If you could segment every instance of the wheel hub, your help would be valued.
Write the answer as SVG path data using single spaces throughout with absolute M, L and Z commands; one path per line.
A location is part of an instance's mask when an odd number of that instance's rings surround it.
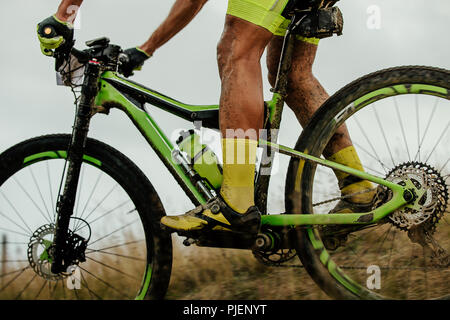
M 62 274 L 55 274 L 51 272 L 51 265 L 53 260 L 52 258 L 51 249 L 53 242 L 53 237 L 55 230 L 55 224 L 48 224 L 43 226 L 42 226 L 35 231 L 31 237 L 28 246 L 27 254 L 29 263 L 32 268 L 38 275 L 47 280 L 54 281 L 62 280 L 65 276 Z

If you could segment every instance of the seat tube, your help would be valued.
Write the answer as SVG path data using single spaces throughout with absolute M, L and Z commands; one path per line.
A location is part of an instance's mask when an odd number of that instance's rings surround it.
M 285 35 L 281 52 L 277 75 L 275 85 L 271 90 L 274 94 L 273 102 L 269 104 L 269 119 L 264 128 L 266 130 L 266 139 L 270 142 L 277 142 L 278 138 L 278 131 L 280 126 L 285 97 L 287 93 L 288 79 L 289 73 L 291 68 L 294 45 L 295 40 L 291 32 L 292 26 L 296 23 L 297 19 L 294 17 L 291 22 Z M 267 213 L 267 196 L 272 168 L 275 154 L 269 147 L 265 146 L 262 157 L 255 189 L 255 197 L 256 205 L 263 214 Z
M 71 261 L 64 261 L 70 219 L 73 213 L 83 157 L 91 118 L 93 114 L 92 109 L 93 104 L 98 91 L 98 82 L 100 70 L 99 65 L 96 61 L 90 61 L 86 68 L 84 82 L 82 86 L 80 100 L 76 114 L 75 122 L 72 133 L 72 138 L 68 149 L 67 158 L 67 166 L 66 177 L 63 191 L 58 200 L 57 207 L 57 214 L 54 241 L 53 262 L 51 267 L 51 271 L 56 274 L 61 272 L 65 272 Z

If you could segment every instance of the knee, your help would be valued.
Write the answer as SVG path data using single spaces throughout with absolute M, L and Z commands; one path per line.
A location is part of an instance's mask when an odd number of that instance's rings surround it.
M 243 63 L 247 65 L 254 62 L 259 62 L 260 56 L 257 51 L 247 47 L 243 39 L 235 38 L 235 37 L 224 34 L 217 47 L 217 59 L 219 70 L 221 74 L 230 68 L 239 65 Z

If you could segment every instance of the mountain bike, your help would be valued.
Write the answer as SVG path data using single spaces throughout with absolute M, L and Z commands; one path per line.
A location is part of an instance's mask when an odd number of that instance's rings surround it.
M 359 78 L 338 91 L 323 104 L 303 130 L 294 148 L 277 144 L 277 137 L 288 83 L 287 79 L 295 34 L 323 37 L 340 33 L 338 9 L 333 6 L 336 1 L 309 1 L 315 5 L 300 5 L 292 9 L 291 22 L 285 37 L 272 99 L 265 103 L 267 138 L 259 141 L 262 153 L 255 182 L 255 200 L 262 213 L 261 231 L 257 236 L 222 230 L 182 233 L 186 245 L 250 250 L 260 262 L 270 266 L 288 266 L 297 257 L 318 286 L 333 299 L 432 299 L 449 297 L 449 258 L 448 187 L 450 176 L 449 139 L 450 71 L 431 67 L 409 66 L 386 69 Z M 116 109 L 124 111 L 195 206 L 204 204 L 218 193 L 220 182 L 213 173 L 204 173 L 196 169 L 194 155 L 180 143 L 190 136 L 188 146 L 195 144 L 195 131 L 186 131 L 178 143 L 172 142 L 151 115 L 154 108 L 159 108 L 178 117 L 214 130 L 218 129 L 218 105 L 191 105 L 183 103 L 121 76 L 119 72 L 124 57 L 120 46 L 110 44 L 109 38 L 99 38 L 86 43 L 88 49 L 54 53 L 60 70 L 68 68 L 67 77 L 74 73 L 69 57 L 75 58 L 83 69 L 81 85 L 75 86 L 73 79 L 69 79 L 76 98 L 76 113 L 72 133 L 40 136 L 17 144 L 0 154 L 0 237 L 2 257 L 0 263 L 0 298 L 5 299 L 149 299 L 162 299 L 168 290 L 172 261 L 172 239 L 170 233 L 161 228 L 160 220 L 165 211 L 159 196 L 149 180 L 135 164 L 118 150 L 88 136 L 90 121 L 94 115 Z M 347 197 L 340 194 L 333 170 L 371 181 L 376 187 L 375 201 L 369 212 L 328 214 L 335 202 Z M 333 140 L 337 129 L 346 123 L 365 168 L 363 172 L 325 159 L 321 156 L 325 146 Z M 267 207 L 270 173 L 276 154 L 290 157 L 285 189 L 285 212 L 278 214 L 268 212 Z M 319 17 L 324 14 L 335 15 L 338 28 L 321 25 Z M 204 145 L 200 145 L 201 156 L 209 151 Z M 371 276 L 378 272 L 377 280 L 371 282 Z

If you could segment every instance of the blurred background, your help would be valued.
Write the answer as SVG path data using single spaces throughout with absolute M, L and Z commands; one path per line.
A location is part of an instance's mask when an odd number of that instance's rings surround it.
M 339 5 L 345 15 L 344 36 L 325 39 L 320 42 L 314 70 L 316 76 L 330 94 L 360 76 L 379 69 L 399 65 L 415 64 L 449 68 L 450 44 L 444 35 L 448 28 L 450 13 L 450 2 L 443 0 L 412 0 L 407 2 L 399 0 L 344 0 Z M 37 23 L 57 10 L 59 0 L 19 0 L 15 1 L 2 1 L 0 5 L 0 27 L 3 43 L 0 55 L 2 75 L 0 79 L 0 126 L 2 130 L 0 137 L 0 151 L 24 139 L 47 133 L 70 132 L 74 111 L 72 94 L 68 88 L 56 86 L 53 60 L 41 55 L 35 30 Z M 225 0 L 210 0 L 192 23 L 154 54 L 141 71 L 136 73 L 134 80 L 183 102 L 195 104 L 217 104 L 220 92 L 220 84 L 216 62 L 216 46 L 222 32 L 227 3 Z M 174 1 L 110 0 L 85 1 L 82 7 L 76 33 L 77 47 L 82 48 L 85 41 L 102 36 L 108 36 L 111 40 L 125 48 L 142 44 L 168 14 Z M 125 115 L 115 110 L 108 116 L 100 115 L 93 119 L 90 135 L 115 147 L 131 158 L 148 176 L 159 193 L 168 213 L 175 214 L 189 210 L 192 205 L 173 179 L 168 179 L 164 168 Z M 301 130 L 292 112 L 286 107 L 280 134 L 280 143 L 293 146 Z M 177 128 L 192 128 L 191 124 L 155 109 L 152 114 L 161 124 L 169 138 Z M 287 162 L 283 157 L 270 187 L 282 193 Z M 283 201 L 277 197 L 269 200 L 271 211 L 283 212 Z M 270 98 L 264 54 L 263 61 L 265 98 Z
M 356 78 L 380 69 L 401 65 L 426 65 L 450 69 L 450 44 L 448 38 L 450 15 L 450 2 L 445 0 L 344 0 L 338 4 L 344 15 L 344 36 L 325 39 L 320 42 L 313 71 L 330 95 Z M 17 0 L 0 2 L 0 33 L 2 37 L 0 91 L 0 152 L 23 140 L 45 134 L 70 132 L 74 113 L 73 96 L 68 87 L 57 87 L 53 60 L 41 54 L 36 34 L 37 23 L 55 12 L 60 0 Z M 218 104 L 220 85 L 216 61 L 216 47 L 222 32 L 227 4 L 226 0 L 210 0 L 192 23 L 154 54 L 141 71 L 135 73 L 134 80 L 173 98 L 191 104 Z M 254 277 L 247 270 L 258 271 L 261 266 L 244 254 L 229 255 L 226 250 L 215 252 L 213 257 L 208 249 L 199 249 L 196 261 L 204 261 L 208 258 L 226 259 L 240 276 L 235 281 L 241 285 L 240 290 L 224 290 L 233 286 L 233 274 L 224 278 L 222 285 L 217 283 L 216 275 L 225 274 L 228 269 L 219 263 L 204 267 L 202 276 L 196 274 L 189 250 L 179 254 L 177 267 L 186 271 L 188 275 L 175 273 L 169 298 L 282 298 L 299 297 L 318 299 L 327 297 L 319 290 L 313 292 L 304 288 L 314 284 L 305 274 L 303 288 L 294 287 L 289 282 L 278 291 L 263 282 L 246 285 L 245 279 Z M 83 3 L 75 34 L 77 48 L 83 48 L 85 41 L 106 35 L 112 42 L 126 48 L 142 44 L 167 15 L 174 1 L 110 0 L 96 0 Z M 111 145 L 129 157 L 143 170 L 155 187 L 168 214 L 180 214 L 192 208 L 191 203 L 126 116 L 114 109 L 108 116 L 98 115 L 92 121 L 90 136 Z M 271 182 L 269 201 L 269 212 L 280 212 L 284 210 L 284 183 L 288 160 L 281 156 Z M 293 146 L 302 130 L 290 109 L 285 108 L 280 134 L 280 144 Z M 176 139 L 176 132 L 181 128 L 193 128 L 191 124 L 159 110 L 151 109 L 151 113 L 161 125 L 167 136 Z M 265 98 L 270 99 L 266 67 L 263 68 Z M 182 294 L 186 286 L 203 288 L 201 293 Z M 292 270 L 279 272 L 277 277 L 287 279 Z M 198 282 L 206 274 L 211 281 L 209 286 Z M 220 156 L 220 149 L 216 144 L 214 149 Z M 265 53 L 261 62 L 265 67 Z

